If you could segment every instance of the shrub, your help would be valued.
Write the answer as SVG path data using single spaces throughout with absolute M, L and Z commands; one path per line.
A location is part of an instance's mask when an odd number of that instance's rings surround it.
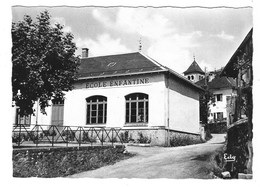
M 45 131 L 45 135 L 48 136 L 56 136 L 57 134 L 55 130 L 56 129 L 50 128 L 49 130 Z
M 138 143 L 150 143 L 151 142 L 151 138 L 147 138 L 149 137 L 143 135 L 142 132 L 139 132 L 138 135 L 139 136 L 137 140 Z
M 221 174 L 224 170 L 225 172 L 225 167 L 226 163 L 224 159 L 224 152 L 223 148 L 221 149 L 217 149 L 219 150 L 214 151 L 210 157 L 209 161 L 210 163 L 210 168 L 209 168 L 215 176 L 219 177 L 220 179 L 222 176 Z
M 190 136 L 185 134 L 185 135 L 176 134 L 175 136 L 174 134 L 174 136 L 170 138 L 170 146 L 175 147 L 179 146 L 183 146 L 195 144 L 203 143 L 203 139 L 202 141 L 201 138 L 193 138 Z
M 135 142 L 135 141 L 132 136 L 132 134 L 130 134 L 129 138 L 129 142 Z
M 74 141 L 75 137 L 75 132 L 74 132 L 70 130 L 66 130 L 62 132 L 62 136 L 65 136 L 65 140 L 68 141 Z
M 96 141 L 96 137 L 92 136 L 90 136 L 89 137 L 88 132 L 83 132 L 83 134 L 82 141 L 85 142 L 95 143 Z
M 18 144 L 19 142 L 22 143 L 25 141 L 33 141 L 33 142 L 37 141 L 42 138 L 43 138 L 43 134 L 42 132 L 38 132 L 38 135 L 37 132 L 33 131 L 31 132 L 22 132 L 19 136 L 19 133 L 13 133 L 12 138 L 12 142 Z
M 227 131 L 227 123 L 225 122 L 215 122 L 217 123 L 212 123 L 208 124 L 209 131 L 212 133 L 221 134 L 226 133 Z
M 124 143 L 128 143 L 130 139 L 129 138 L 129 131 L 124 131 L 126 132 L 122 132 L 120 133 L 120 137 L 123 142 Z
M 20 134 L 20 135 L 19 137 L 19 133 L 14 133 L 12 136 L 12 142 L 18 144 L 20 142 L 21 143 L 26 140 L 24 138 L 25 135 L 24 134 Z
M 207 141 L 211 139 L 212 137 L 211 132 L 209 128 L 209 126 L 207 123 L 204 128 L 205 132 L 205 140 Z
M 111 142 L 118 142 L 117 138 L 115 137 L 114 136 L 111 140 Z

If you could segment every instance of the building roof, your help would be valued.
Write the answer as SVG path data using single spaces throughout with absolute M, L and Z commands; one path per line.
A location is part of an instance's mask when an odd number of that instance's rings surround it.
M 157 73 L 162 72 L 167 73 L 167 72 L 179 79 L 183 81 L 194 88 L 201 90 L 204 90 L 199 86 L 195 85 L 195 84 L 188 80 L 183 76 L 174 71 L 169 68 L 162 65 L 156 61 L 149 57 L 139 52 L 135 52 L 133 53 L 121 54 L 104 56 L 84 58 L 81 59 L 81 63 L 78 72 L 78 80 L 89 79 L 109 77 L 116 77 L 120 76 L 131 75 L 151 73 Z
M 165 68 L 154 60 L 148 58 L 142 54 L 138 52 L 134 53 L 131 53 L 114 55 L 104 56 L 85 58 L 81 59 L 81 62 L 78 73 L 79 75 L 79 79 L 90 78 L 94 78 L 108 76 L 116 76 L 130 74 L 135 74 L 152 72 L 157 71 L 165 71 Z
M 229 60 L 227 64 L 222 71 L 220 75 L 221 76 L 227 76 L 236 78 L 238 74 L 238 69 L 235 69 L 233 65 L 237 63 L 237 57 L 241 55 L 244 51 L 243 49 L 250 41 L 251 49 L 252 47 L 253 49 L 252 44 L 253 46 L 252 41 L 253 28 L 251 28 L 251 29 L 246 36 L 235 52 L 232 56 L 230 60 Z M 252 58 L 252 54 L 251 54 L 251 58 Z M 252 51 L 250 52 L 252 53 Z M 252 59 L 251 60 L 252 63 Z
M 204 74 L 203 70 L 201 69 L 195 60 L 194 58 L 194 60 L 187 70 L 184 72 L 184 76 L 185 75 L 192 73 L 197 73 Z
M 216 76 L 216 77 L 209 82 L 207 82 L 208 88 L 210 90 L 224 89 L 228 89 L 231 88 L 229 89 L 235 88 L 236 84 L 236 83 L 235 79 L 228 77 L 220 77 L 218 73 Z M 205 86 L 205 78 L 203 78 L 203 79 L 195 83 L 197 85 L 203 87 Z

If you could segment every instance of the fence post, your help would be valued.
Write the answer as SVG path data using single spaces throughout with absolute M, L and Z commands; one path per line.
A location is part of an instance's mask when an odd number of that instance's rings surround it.
M 102 134 L 102 138 L 101 141 L 102 139 L 101 144 L 103 147 L 103 140 L 104 142 L 103 135 L 104 128 L 103 127 L 101 132 Z
M 55 129 L 54 131 L 54 126 L 52 126 L 53 130 L 52 135 L 52 148 L 54 145 L 54 133 Z
M 20 126 L 19 130 L 18 141 L 18 147 L 20 147 L 21 138 L 21 124 L 17 124 Z
M 91 141 L 91 146 L 93 146 L 93 128 L 91 128 L 91 136 L 90 143 Z
M 68 127 L 69 126 L 65 127 L 66 141 L 66 146 L 68 147 L 69 140 L 68 135 L 69 130 L 68 132 Z
M 36 147 L 38 147 L 38 125 L 36 125 L 36 135 L 37 133 L 36 140 Z
M 112 129 L 112 147 L 113 145 L 114 140 L 113 137 L 113 127 Z
M 81 126 L 80 128 L 79 141 L 79 148 L 81 145 Z

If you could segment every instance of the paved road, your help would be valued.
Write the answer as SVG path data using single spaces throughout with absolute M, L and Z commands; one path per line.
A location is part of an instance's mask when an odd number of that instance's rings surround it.
M 174 179 L 193 178 L 205 179 L 210 178 L 209 172 L 210 164 L 208 161 L 208 155 L 215 151 L 223 146 L 224 138 L 225 135 L 221 134 L 214 134 L 212 139 L 209 142 L 202 144 L 180 147 L 173 147 L 169 148 L 165 147 L 142 147 L 128 146 L 127 149 L 129 152 L 136 153 L 137 155 L 129 159 L 121 161 L 113 165 L 103 167 L 95 170 L 84 172 L 70 176 L 70 178 L 80 178 L 84 177 L 91 178 L 170 178 Z

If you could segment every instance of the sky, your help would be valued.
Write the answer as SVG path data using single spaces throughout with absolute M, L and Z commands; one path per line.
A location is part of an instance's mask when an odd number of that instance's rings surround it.
M 85 47 L 89 48 L 89 57 L 136 52 L 139 51 L 140 43 L 142 53 L 181 74 L 186 70 L 193 61 L 194 58 L 203 70 L 212 71 L 224 67 L 253 25 L 252 20 L 252 7 L 246 7 L 237 9 L 233 8 L 213 8 L 193 7 L 189 8 L 163 7 L 158 8 L 130 7 L 90 7 L 26 7 L 16 6 L 12 8 L 12 22 L 22 21 L 24 14 L 30 15 L 33 19 L 44 10 L 48 10 L 51 16 L 51 24 L 59 23 L 65 26 L 63 31 L 72 33 L 77 47 L 76 55 L 81 55 L 81 49 Z

